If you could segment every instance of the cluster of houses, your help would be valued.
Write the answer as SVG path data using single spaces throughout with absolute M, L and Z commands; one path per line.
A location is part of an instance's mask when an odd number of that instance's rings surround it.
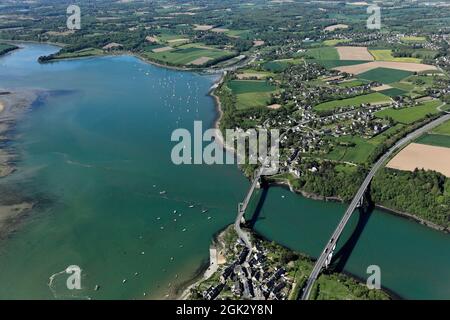
M 267 250 L 262 247 L 258 244 L 251 250 L 244 246 L 241 240 L 237 240 L 233 250 L 234 256 L 233 262 L 222 269 L 220 276 L 220 283 L 211 286 L 202 293 L 204 299 L 209 300 L 225 298 L 256 300 L 283 300 L 287 298 L 292 284 L 292 280 L 286 276 L 286 269 L 282 267 L 274 267 L 269 261 L 267 257 Z M 227 290 L 227 295 L 223 294 Z

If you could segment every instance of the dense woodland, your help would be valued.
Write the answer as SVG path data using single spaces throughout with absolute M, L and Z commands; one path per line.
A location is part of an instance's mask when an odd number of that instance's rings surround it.
M 372 200 L 384 206 L 391 208 L 395 208 L 401 211 L 417 215 L 419 217 L 442 226 L 446 228 L 450 228 L 450 180 L 441 174 L 433 171 L 417 170 L 413 172 L 400 171 L 391 169 L 383 169 L 375 178 L 372 183 L 371 190 Z

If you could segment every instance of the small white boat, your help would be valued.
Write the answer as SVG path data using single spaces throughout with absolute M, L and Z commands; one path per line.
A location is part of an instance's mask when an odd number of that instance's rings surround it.
M 174 210 L 173 213 L 176 214 L 177 212 L 177 210 Z
M 186 231 L 186 228 L 185 228 L 181 231 L 184 232 Z
M 162 190 L 164 191 L 160 191 L 159 194 L 162 195 L 166 194 L 166 191 Z
M 188 206 L 190 207 L 188 208 L 192 208 L 196 207 L 192 204 Z
M 122 282 L 123 284 L 127 282 L 126 278 L 125 280 L 124 278 Z
M 201 213 L 204 213 L 209 212 L 207 211 L 209 210 L 205 209 L 201 211 L 203 212 Z

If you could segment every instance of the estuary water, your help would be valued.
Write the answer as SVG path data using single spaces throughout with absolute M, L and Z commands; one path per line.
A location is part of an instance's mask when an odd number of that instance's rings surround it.
M 23 49 L 0 58 L 0 87 L 39 90 L 47 92 L 20 121 L 15 130 L 17 138 L 11 143 L 20 155 L 16 172 L 0 182 L 40 201 L 31 214 L 23 220 L 18 230 L 0 243 L 0 299 L 30 298 L 35 299 L 122 299 L 164 298 L 182 283 L 190 279 L 208 258 L 208 249 L 213 235 L 234 221 L 238 203 L 244 196 L 249 183 L 234 165 L 173 165 L 170 156 L 174 142 L 170 141 L 172 130 L 179 128 L 193 129 L 194 120 L 202 120 L 205 128 L 213 125 L 216 114 L 213 100 L 207 93 L 218 76 L 170 70 L 150 65 L 130 56 L 92 58 L 57 62 L 41 65 L 36 61 L 39 56 L 54 52 L 58 49 L 50 45 L 26 44 Z M 366 217 L 355 215 L 341 242 L 346 247 L 338 253 L 343 270 L 365 279 L 367 265 L 379 265 L 382 272 L 382 285 L 405 298 L 450 298 L 450 237 L 408 220 L 390 215 L 376 210 Z M 256 218 L 255 229 L 265 237 L 312 256 L 317 256 L 345 210 L 345 205 L 310 200 L 291 193 L 284 188 L 277 187 L 260 191 L 251 204 Z M 81 290 L 67 290 L 65 268 L 74 264 L 81 268 Z

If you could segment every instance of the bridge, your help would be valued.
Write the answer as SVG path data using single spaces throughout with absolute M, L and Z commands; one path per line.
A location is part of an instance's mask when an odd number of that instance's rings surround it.
M 382 168 L 390 156 L 400 149 L 426 132 L 450 119 L 450 114 L 447 114 L 414 131 L 399 141 L 384 154 L 375 164 L 372 168 L 357 192 L 348 208 L 316 262 L 312 272 L 303 291 L 301 298 L 303 300 L 308 300 L 313 286 L 323 268 L 327 268 L 331 261 L 337 242 L 354 211 L 363 203 L 364 195 L 368 189 L 371 181 L 380 168 Z
M 235 230 L 239 237 L 250 250 L 253 249 L 248 235 L 241 227 L 241 223 L 245 223 L 244 216 L 247 208 L 254 191 L 260 182 L 263 175 L 272 175 L 278 172 L 278 167 L 274 168 L 269 166 L 270 160 L 268 156 L 262 163 L 262 165 L 256 170 L 249 189 L 243 202 L 238 204 L 238 213 L 234 225 Z

